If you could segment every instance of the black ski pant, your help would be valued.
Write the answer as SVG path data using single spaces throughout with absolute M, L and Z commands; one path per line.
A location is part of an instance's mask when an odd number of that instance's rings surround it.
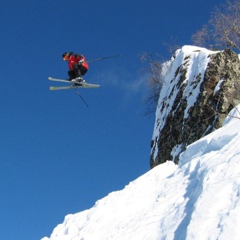
M 86 73 L 88 70 L 88 69 L 82 66 L 78 66 L 73 69 L 75 70 L 69 70 L 68 73 L 70 81 L 72 79 L 78 78 L 76 77 L 81 77 L 86 74 Z

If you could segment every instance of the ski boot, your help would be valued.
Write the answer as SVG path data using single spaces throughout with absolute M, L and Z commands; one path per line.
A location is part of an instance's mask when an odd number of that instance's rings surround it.
M 82 78 L 84 77 L 78 77 L 74 80 L 80 83 L 83 82 L 84 82 L 86 81 Z

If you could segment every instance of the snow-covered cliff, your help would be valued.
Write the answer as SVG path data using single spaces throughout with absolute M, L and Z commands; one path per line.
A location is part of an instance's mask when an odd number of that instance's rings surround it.
M 240 102 L 240 70 L 239 56 L 230 50 L 220 51 L 211 51 L 206 49 L 193 46 L 185 46 L 175 52 L 175 56 L 163 65 L 162 72 L 163 86 L 160 93 L 153 136 L 152 138 L 150 164 L 151 168 L 168 160 L 172 160 L 177 163 L 181 152 L 185 150 L 188 145 L 209 133 L 222 126 L 222 122 L 230 110 Z

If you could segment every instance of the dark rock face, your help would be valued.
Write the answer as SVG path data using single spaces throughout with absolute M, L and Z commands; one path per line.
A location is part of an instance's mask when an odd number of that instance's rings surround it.
M 188 46 L 184 46 L 183 48 L 177 51 L 175 57 L 165 64 L 163 74 L 164 83 L 160 93 L 159 101 L 156 116 L 153 138 L 151 144 L 150 168 L 172 159 L 177 164 L 180 153 L 184 151 L 188 145 L 222 126 L 222 123 L 229 111 L 240 102 L 240 63 L 238 55 L 228 49 L 221 52 L 213 52 L 205 49 Z

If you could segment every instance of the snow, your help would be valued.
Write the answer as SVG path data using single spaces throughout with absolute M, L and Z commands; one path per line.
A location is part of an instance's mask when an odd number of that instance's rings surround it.
M 224 79 L 220 79 L 220 80 L 216 86 L 214 90 L 214 96 L 221 88 L 222 83 L 223 85 Z
M 79 213 L 67 215 L 63 222 L 54 229 L 50 237 L 45 237 L 41 240 L 166 240 L 240 240 L 240 170 L 239 166 L 240 154 L 240 133 L 239 129 L 240 123 L 240 105 L 229 114 L 226 119 L 223 127 L 219 129 L 188 146 L 186 150 L 180 156 L 179 166 L 169 161 L 154 168 L 130 183 L 123 190 L 112 192 L 107 196 L 97 201 L 93 207 Z M 196 65 L 203 66 L 203 62 Z
M 240 134 L 239 129 L 240 123 L 239 104 L 238 109 L 234 109 L 226 120 L 224 126 L 189 146 L 186 151 L 181 154 L 179 166 L 169 161 L 154 168 L 130 183 L 122 190 L 111 193 L 99 201 L 91 208 L 79 213 L 67 215 L 62 223 L 55 228 L 50 238 L 45 237 L 41 240 L 90 240 L 94 239 L 105 240 L 175 240 L 194 240 L 198 239 L 205 240 L 224 240 L 228 239 L 235 240 L 240 239 L 240 173 L 239 169 L 240 151 Z

